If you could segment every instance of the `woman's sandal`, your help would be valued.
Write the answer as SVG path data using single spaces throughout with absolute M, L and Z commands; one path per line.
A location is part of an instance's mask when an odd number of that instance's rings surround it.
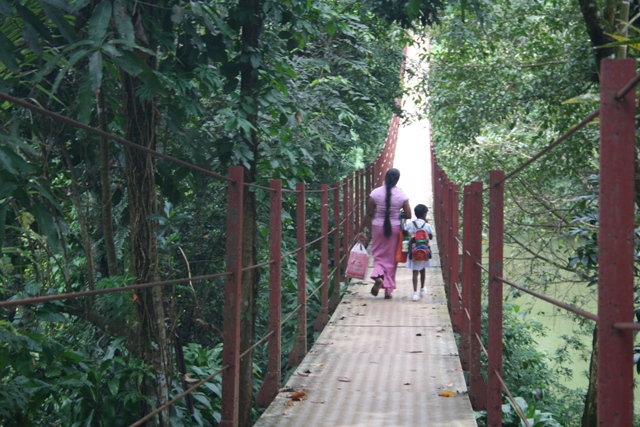
M 371 290 L 371 294 L 374 296 L 377 296 L 379 291 L 382 286 L 382 280 L 379 278 L 377 278 Z

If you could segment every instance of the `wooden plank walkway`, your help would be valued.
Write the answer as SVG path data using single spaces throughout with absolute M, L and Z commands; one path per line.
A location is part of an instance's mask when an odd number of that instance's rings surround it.
M 270 426 L 414 426 L 418 425 L 458 427 L 477 426 L 471 407 L 447 310 L 443 286 L 440 280 L 440 268 L 431 268 L 427 275 L 427 294 L 419 301 L 412 301 L 411 271 L 403 267 L 398 272 L 398 287 L 392 300 L 385 300 L 381 292 L 377 298 L 370 294 L 371 283 L 355 283 L 332 316 L 330 322 L 301 364 L 286 384 L 286 391 L 281 392 L 255 425 L 263 427 Z M 292 402 L 292 391 L 305 391 L 305 400 Z M 444 391 L 452 391 L 455 397 L 440 397 Z
M 440 267 L 428 268 L 426 274 L 427 294 L 418 301 L 412 301 L 411 271 L 401 265 L 398 270 L 396 291 L 393 299 L 385 300 L 381 291 L 378 297 L 370 295 L 371 281 L 354 283 L 332 316 L 328 325 L 283 389 L 255 425 L 259 427 L 382 426 L 477 427 L 469 399 L 446 304 Z M 394 166 L 402 171 L 398 185 L 409 195 L 412 208 L 420 202 L 432 208 L 431 178 L 428 123 L 420 122 L 400 128 Z M 292 401 L 293 391 L 303 391 L 306 396 L 303 401 Z M 439 266 L 436 235 L 432 265 Z M 453 392 L 453 397 L 439 396 L 446 391 Z

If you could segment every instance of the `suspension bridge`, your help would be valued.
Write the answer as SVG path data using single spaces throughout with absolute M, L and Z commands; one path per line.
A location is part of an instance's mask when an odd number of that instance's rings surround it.
M 634 229 L 635 87 L 639 80 L 635 60 L 603 60 L 600 107 L 513 172 L 493 171 L 485 182 L 474 182 L 462 188 L 448 179 L 429 144 L 429 129 L 422 122 L 411 128 L 400 127 L 399 119 L 394 116 L 382 152 L 375 162 L 338 183 L 323 184 L 320 189 L 306 189 L 303 182 L 296 187 L 296 224 L 306 224 L 306 197 L 320 197 L 321 233 L 308 243 L 305 227 L 296 229 L 297 250 L 283 255 L 281 213 L 283 188 L 280 181 L 274 179 L 268 188 L 244 183 L 242 167 L 231 167 L 225 177 L 148 149 L 149 153 L 228 181 L 227 259 L 225 272 L 205 276 L 0 302 L 2 308 L 225 277 L 224 344 L 221 369 L 187 388 L 131 426 L 141 425 L 216 376 L 222 376 L 221 426 L 238 426 L 239 361 L 259 345 L 268 345 L 269 365 L 256 403 L 266 409 L 256 425 L 406 426 L 424 424 L 431 426 L 476 426 L 473 410 L 486 410 L 490 426 L 501 426 L 502 403 L 514 397 L 502 378 L 502 288 L 509 285 L 597 323 L 598 337 L 598 426 L 625 427 L 633 425 L 633 332 L 640 329 L 633 319 Z M 502 270 L 504 185 L 514 176 L 598 116 L 600 120 L 600 196 L 598 314 L 586 312 L 505 279 Z M 405 267 L 398 270 L 398 288 L 390 301 L 369 294 L 371 282 L 350 282 L 346 296 L 340 302 L 339 291 L 346 257 L 363 217 L 366 194 L 380 184 L 385 171 L 394 164 L 402 171 L 399 186 L 406 190 L 413 205 L 425 202 L 432 210 L 436 236 L 433 264 L 427 275 L 427 294 L 413 302 L 410 273 Z M 256 266 L 241 265 L 242 201 L 246 189 L 269 192 L 271 217 L 270 261 Z M 239 327 L 241 312 L 240 287 L 243 270 L 264 267 L 269 268 L 269 332 L 248 348 L 241 348 Z M 282 258 L 295 255 L 298 268 L 298 306 L 283 319 L 281 293 Z M 287 360 L 296 369 L 285 385 L 281 383 L 281 330 L 283 323 L 295 316 L 298 336 Z M 307 289 L 306 247 L 320 245 L 322 278 L 313 293 Z M 0 98 L 123 144 L 129 142 L 49 112 L 0 92 Z M 306 304 L 317 292 L 322 306 L 316 319 L 308 319 Z M 483 196 L 488 191 L 488 243 L 483 247 Z M 482 340 L 481 301 L 488 300 L 488 340 Z M 309 321 L 320 334 L 311 349 L 307 349 Z M 488 267 L 482 264 L 483 254 L 488 252 Z M 488 273 L 488 283 L 481 283 L 482 272 Z M 417 158 L 423 168 L 413 167 Z M 522 411 L 523 424 L 530 425 Z

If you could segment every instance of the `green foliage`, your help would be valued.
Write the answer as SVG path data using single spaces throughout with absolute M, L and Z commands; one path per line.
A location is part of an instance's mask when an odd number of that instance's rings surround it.
M 310 188 L 338 181 L 375 157 L 385 137 L 392 113 L 402 114 L 396 103 L 402 92 L 399 73 L 407 33 L 370 12 L 367 3 L 284 1 L 264 1 L 260 12 L 264 23 L 259 43 L 249 51 L 241 49 L 242 26 L 251 16 L 238 2 L 125 1 L 38 1 L 0 2 L 0 89 L 82 123 L 122 136 L 125 131 L 122 102 L 133 97 L 148 101 L 159 124 L 153 130 L 157 150 L 224 175 L 229 165 L 249 166 L 256 183 L 265 184 L 272 178 L 282 179 L 287 189 L 304 180 Z M 126 286 L 132 283 L 131 210 L 125 152 L 117 142 L 107 142 L 106 153 L 98 151 L 99 140 L 87 132 L 3 102 L 0 106 L 0 264 L 3 299 Z M 141 390 L 152 380 L 148 365 L 135 357 L 141 301 L 129 291 L 0 312 L 8 327 L 0 344 L 8 360 L 0 369 L 0 380 L 9 397 L 0 404 L 3 416 L 24 415 L 15 422 L 21 425 L 119 425 L 134 422 L 142 409 L 156 404 Z M 154 225 L 161 279 L 168 279 L 224 272 L 226 183 L 163 159 L 153 162 L 160 211 L 147 217 Z M 217 368 L 224 292 L 222 279 L 166 287 L 167 330 L 177 331 L 184 344 L 188 373 L 199 379 Z M 194 395 L 195 412 L 191 418 L 183 401 L 170 414 L 175 425 L 215 425 L 219 420 L 219 384 L 215 380 Z M 257 224 L 258 259 L 268 259 L 268 195 L 256 190 L 260 213 Z M 297 305 L 296 262 L 286 261 L 283 276 L 283 316 Z M 108 269 L 102 211 L 110 202 L 117 258 L 116 275 Z M 287 199 L 284 206 L 285 252 L 295 248 L 293 202 Z M 431 19 L 423 3 L 411 2 L 408 9 L 395 11 L 418 20 Z M 310 236 L 318 236 L 318 200 L 309 200 Z M 242 92 L 243 71 L 257 77 L 255 98 Z M 257 335 L 264 334 L 268 310 L 261 309 L 256 320 Z M 317 293 L 308 309 L 310 329 L 320 308 Z M 283 352 L 295 331 L 295 316 L 285 326 Z M 319 287 L 319 271 L 309 269 L 308 293 Z M 262 273 L 258 287 L 262 291 L 258 306 L 266 308 L 266 275 Z M 267 352 L 257 349 L 256 372 L 264 370 Z M 309 265 L 317 265 L 318 249 L 309 250 Z M 174 395 L 183 390 L 177 375 L 171 384 Z M 122 82 L 134 76 L 139 85 L 129 90 Z M 110 188 L 103 189 L 103 173 L 109 176 Z M 255 134 L 257 148 L 246 143 Z
M 442 18 L 442 25 L 433 28 L 431 50 L 424 56 L 431 63 L 424 89 L 428 97 L 428 115 L 433 124 L 434 142 L 440 163 L 454 181 L 461 184 L 476 180 L 484 180 L 490 169 L 500 167 L 508 172 L 518 166 L 589 112 L 586 104 L 562 104 L 566 100 L 591 91 L 589 77 L 592 61 L 582 22 L 574 18 L 579 12 L 576 4 L 554 2 L 500 1 L 485 6 L 483 27 L 472 21 L 460 22 L 460 9 L 450 5 Z M 596 141 L 583 131 L 521 174 L 527 181 L 547 179 L 556 176 L 569 177 L 588 167 Z
M 552 414 L 546 412 L 542 412 L 529 405 L 526 400 L 520 397 L 514 397 L 515 403 L 509 399 L 507 404 L 502 405 L 502 425 L 506 427 L 518 427 L 526 425 L 518 413 L 516 406 L 522 411 L 528 423 L 532 427 L 564 427 L 559 422 L 555 420 Z M 476 419 L 481 427 L 486 425 L 486 411 L 476 412 Z
M 6 426 L 92 425 L 101 426 L 127 426 L 138 418 L 138 403 L 146 398 L 139 393 L 141 383 L 148 370 L 125 349 L 121 338 L 113 340 L 103 349 L 93 341 L 95 347 L 87 346 L 74 350 L 68 349 L 68 334 L 74 332 L 82 336 L 75 344 L 85 339 L 92 339 L 91 335 L 83 332 L 72 324 L 70 330 L 45 328 L 38 332 L 24 331 L 3 320 L 0 324 L 0 369 L 1 377 L 0 421 Z
M 503 379 L 511 391 L 520 406 L 532 425 L 547 426 L 579 426 L 584 396 L 583 391 L 569 389 L 563 385 L 564 380 L 570 378 L 573 374 L 572 370 L 564 367 L 572 364 L 566 351 L 559 350 L 555 355 L 540 350 L 536 340 L 543 337 L 547 332 L 543 325 L 530 316 L 517 305 L 506 303 L 503 310 Z M 520 426 L 519 417 L 505 393 L 503 409 L 503 422 L 505 426 Z M 487 412 L 478 412 L 476 416 L 480 425 L 485 425 Z M 487 331 L 487 319 L 486 310 L 483 310 L 483 331 Z M 567 346 L 581 346 L 581 344 L 568 338 Z
M 438 17 L 438 13 L 443 7 L 443 3 L 438 0 L 411 0 L 407 1 L 391 0 L 366 0 L 366 4 L 378 15 L 389 22 L 397 22 L 404 28 L 414 28 L 418 23 L 423 26 L 431 25 L 439 22 Z

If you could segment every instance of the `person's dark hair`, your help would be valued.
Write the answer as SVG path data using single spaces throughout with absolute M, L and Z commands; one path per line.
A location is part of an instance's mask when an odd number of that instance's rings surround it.
M 391 224 L 390 219 L 390 212 L 391 192 L 392 188 L 396 186 L 400 176 L 399 169 L 392 168 L 387 171 L 385 176 L 386 198 L 386 210 L 385 217 L 383 225 L 383 231 L 385 236 L 387 237 L 391 236 L 392 232 Z
M 419 204 L 414 207 L 414 212 L 416 216 L 416 218 L 421 218 L 428 213 L 428 207 L 423 204 Z

